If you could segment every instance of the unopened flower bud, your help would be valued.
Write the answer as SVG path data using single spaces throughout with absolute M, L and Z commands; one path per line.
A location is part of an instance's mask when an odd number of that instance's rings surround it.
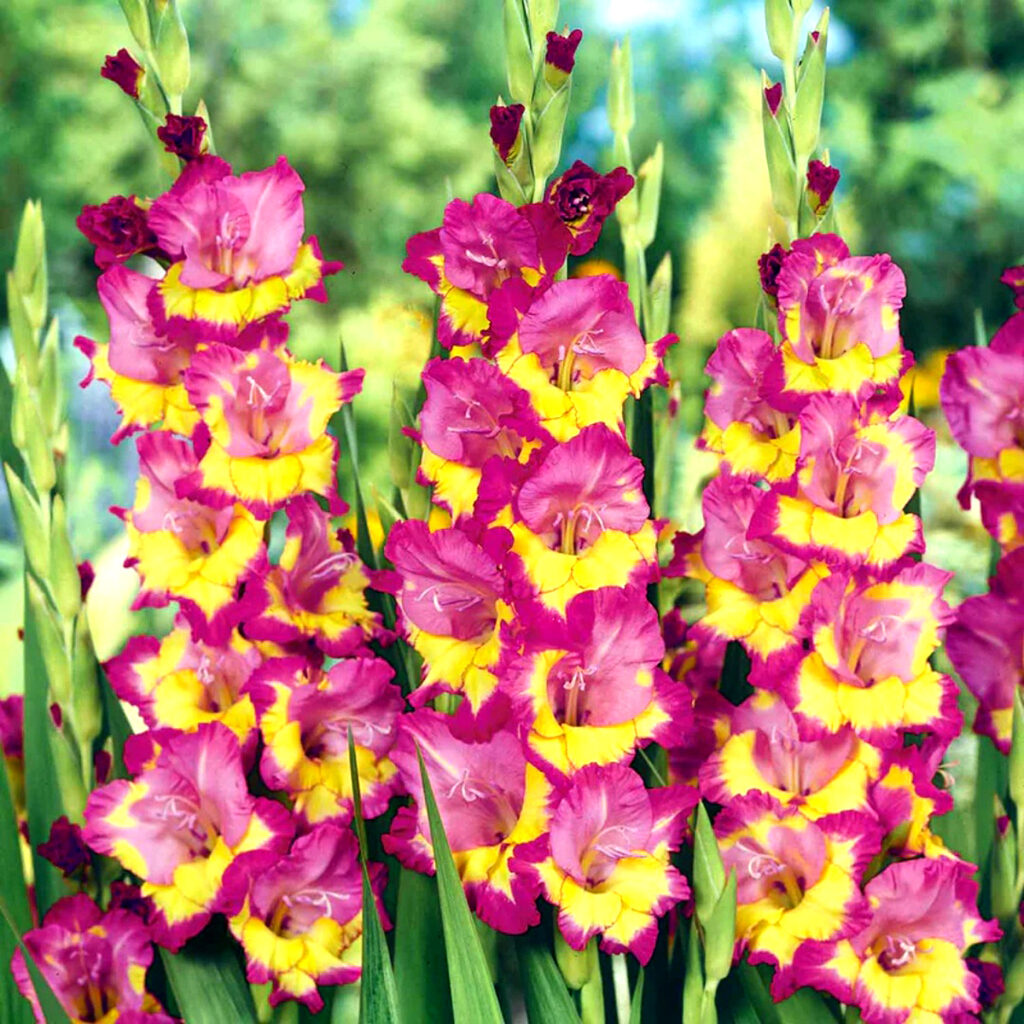
M 822 217 L 829 207 L 834 190 L 840 178 L 840 173 L 838 169 L 827 165 L 819 160 L 811 160 L 808 166 L 807 175 L 807 197 L 809 205 L 817 217 Z
M 80 826 L 69 821 L 66 816 L 62 815 L 52 823 L 49 839 L 37 846 L 38 853 L 62 872 L 65 877 L 71 877 L 80 873 L 89 865 L 90 859 L 89 851 L 82 839 Z
M 110 80 L 120 87 L 130 97 L 138 101 L 145 72 L 144 66 L 140 65 L 126 48 L 120 48 L 115 55 L 107 55 L 103 66 L 100 72 L 101 76 Z
M 770 113 L 772 117 L 777 117 L 783 95 L 783 87 L 781 82 L 778 82 L 764 88 L 764 94 L 768 107 Z
M 551 88 L 556 90 L 562 86 L 574 68 L 576 51 L 582 39 L 582 30 L 575 29 L 564 36 L 552 31 L 547 33 L 544 72 L 545 79 Z
M 496 104 L 490 108 L 490 138 L 501 160 L 507 165 L 511 165 L 515 160 L 521 148 L 521 123 L 525 108 L 523 104 L 516 103 L 505 106 Z

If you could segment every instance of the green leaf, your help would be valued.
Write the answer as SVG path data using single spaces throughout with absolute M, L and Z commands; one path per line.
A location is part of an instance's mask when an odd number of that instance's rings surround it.
M 101 669 L 99 673 L 99 685 L 103 703 L 104 723 L 104 735 L 111 737 L 113 750 L 112 777 L 117 778 L 125 778 L 128 774 L 123 762 L 123 749 L 126 739 L 132 735 L 132 730 L 121 704 L 109 683 L 105 672 Z
M 718 982 L 727 976 L 731 968 L 735 943 L 737 880 L 735 872 L 730 870 L 725 886 L 709 917 L 701 922 L 704 929 L 705 961 L 705 973 L 707 978 Z
M 455 1020 L 461 1024 L 501 1024 L 502 1018 L 487 962 L 448 843 L 425 765 L 417 746 L 417 752 L 436 868 L 442 921 Z
M 403 867 L 400 872 L 395 930 L 395 953 L 394 962 L 400 1012 L 404 1024 L 450 1024 L 453 1019 L 447 962 L 444 952 L 444 936 L 435 878 Z
M 361 795 L 355 747 L 350 727 L 348 733 L 349 768 L 353 792 L 353 816 L 359 844 L 359 853 L 363 884 L 363 958 L 360 991 L 360 1021 L 364 1024 L 396 1024 L 400 1020 L 397 1001 L 396 986 L 387 944 L 370 880 L 368 868 L 368 851 L 365 823 L 361 809 Z
M 703 927 L 710 920 L 721 895 L 725 889 L 726 877 L 719 849 L 705 805 L 702 801 L 697 807 L 695 824 L 693 878 L 695 894 L 695 904 L 697 916 Z
M 0 929 L 0 963 L 6 968 L 0 972 L 0 1020 L 9 1021 L 13 1024 L 32 1024 L 32 1015 L 29 1005 L 18 992 L 11 973 L 6 967 L 17 946 L 17 935 L 26 933 L 32 926 L 32 921 L 19 846 L 17 821 L 6 769 L 0 764 L 0 900 L 7 909 L 12 925 L 12 929 Z
M 24 752 L 28 822 L 35 883 L 35 895 L 40 915 L 44 914 L 56 900 L 68 893 L 59 870 L 37 852 L 36 846 L 49 838 L 51 825 L 64 811 L 52 747 L 53 722 L 49 710 L 48 681 L 38 639 L 39 635 L 28 597 L 28 578 L 26 574 L 25 595 L 24 660 Z
M 579 1018 L 562 976 L 552 955 L 545 929 L 533 928 L 514 939 L 528 1020 L 533 1024 L 578 1024 Z
M 257 1024 L 257 1017 L 251 994 L 235 952 L 235 947 L 224 933 L 214 934 L 207 933 L 188 943 L 175 955 L 162 948 L 160 953 L 174 997 L 185 1020 L 190 1024 Z
M 630 1004 L 629 1024 L 641 1024 L 645 974 L 644 968 L 641 968 L 638 974 L 636 985 L 633 992 Z

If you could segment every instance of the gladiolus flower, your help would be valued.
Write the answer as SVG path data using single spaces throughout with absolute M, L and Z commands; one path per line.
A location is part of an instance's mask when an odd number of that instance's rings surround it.
M 679 848 L 687 817 L 697 800 L 695 791 L 681 787 L 646 789 L 638 775 L 625 765 L 587 766 L 575 774 L 553 809 L 548 833 L 518 852 L 513 864 L 514 869 L 535 874 L 547 899 L 559 908 L 558 926 L 570 947 L 582 950 L 593 935 L 602 934 L 601 948 L 608 953 L 632 952 L 643 965 L 649 960 L 657 940 L 657 919 L 690 894 L 685 878 L 669 863 L 669 854 Z
M 206 137 L 207 125 L 203 118 L 198 116 L 181 116 L 167 113 L 164 125 L 157 127 L 156 132 L 166 151 L 186 161 L 194 160 L 207 150 Z
M 173 950 L 200 931 L 221 904 L 224 872 L 235 858 L 261 850 L 277 857 L 286 848 L 293 829 L 290 814 L 273 800 L 251 797 L 247 791 L 240 748 L 236 737 L 220 723 L 209 723 L 190 734 L 170 733 L 151 767 L 145 767 L 134 780 L 119 779 L 93 791 L 87 800 L 83 838 L 93 849 L 120 862 L 124 868 L 143 880 L 142 893 L 152 899 L 154 912 L 151 923 L 157 941 Z
M 107 55 L 100 73 L 101 76 L 115 83 L 127 95 L 135 100 L 139 99 L 141 86 L 145 73 L 143 66 L 139 64 L 127 49 L 121 48 L 113 55 Z
M 524 877 L 509 863 L 523 844 L 536 840 L 547 828 L 547 803 L 553 788 L 538 769 L 527 763 L 517 737 L 496 721 L 497 730 L 487 739 L 458 736 L 454 719 L 425 708 L 400 718 L 402 735 L 392 757 L 401 772 L 404 787 L 414 797 L 415 807 L 401 807 L 383 841 L 386 851 L 395 855 L 404 865 L 432 874 L 435 866 L 416 750 L 421 753 L 452 853 L 472 909 L 490 926 L 509 934 L 520 934 L 540 920 L 535 904 L 537 887 L 533 879 Z
M 520 149 L 520 127 L 525 108 L 522 104 L 512 104 L 507 106 L 497 105 L 490 107 L 490 138 L 501 160 L 507 165 L 513 163 Z
M 63 814 L 52 823 L 48 840 L 37 847 L 38 853 L 60 870 L 67 877 L 71 877 L 89 866 L 90 860 L 89 851 L 82 839 L 80 826 L 71 822 Z
M 268 1002 L 272 1007 L 289 998 L 299 1001 L 316 1014 L 324 1005 L 317 986 L 350 984 L 358 979 L 361 973 L 363 916 L 362 883 L 356 838 L 351 831 L 323 824 L 296 841 L 287 855 L 255 872 L 241 865 L 228 871 L 224 888 L 237 891 L 243 903 L 230 920 L 231 931 L 245 950 L 248 980 L 254 984 L 273 983 Z M 372 865 L 372 883 L 376 891 L 383 887 L 383 867 Z
M 807 186 L 808 200 L 816 217 L 822 217 L 830 205 L 833 193 L 840 178 L 840 173 L 837 168 L 829 166 L 818 160 L 811 160 L 808 165 L 806 178 Z
M 549 185 L 545 199 L 572 234 L 571 253 L 576 256 L 585 255 L 596 244 L 605 220 L 614 210 L 619 201 L 633 188 L 634 180 L 624 167 L 617 167 L 607 174 L 601 174 L 581 161 L 577 161 Z
M 123 1021 L 127 1024 L 173 1024 L 173 1019 L 164 1012 L 155 998 L 145 990 L 145 976 L 154 956 L 147 926 L 135 915 L 117 908 L 103 913 L 87 895 L 79 894 L 58 900 L 49 910 L 42 926 L 28 932 L 24 938 L 25 945 L 63 1010 L 74 1024 Z M 31 1003 L 37 1024 L 47 1024 L 22 952 L 16 950 L 11 966 L 19 992 Z
M 155 248 L 158 244 L 156 236 L 148 224 L 146 212 L 134 197 L 115 196 L 98 206 L 85 205 L 76 221 L 77 228 L 95 248 L 94 258 L 97 266 L 103 269 L 126 260 L 132 255 Z

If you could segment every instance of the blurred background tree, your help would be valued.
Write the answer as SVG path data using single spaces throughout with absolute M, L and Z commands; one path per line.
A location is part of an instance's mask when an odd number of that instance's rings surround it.
M 328 256 L 345 260 L 346 268 L 329 286 L 330 305 L 301 304 L 293 318 L 293 349 L 336 361 L 340 334 L 354 363 L 368 366 L 367 388 L 357 404 L 366 474 L 388 492 L 384 443 L 392 380 L 411 390 L 429 344 L 430 296 L 399 269 L 408 235 L 436 224 L 448 198 L 492 187 L 487 110 L 504 88 L 500 16 L 493 0 L 180 0 L 193 46 L 192 104 L 202 97 L 210 108 L 217 147 L 240 171 L 264 166 L 284 152 L 306 181 L 306 220 Z M 976 309 L 991 329 L 1009 310 L 998 272 L 1024 256 L 1024 179 L 1019 170 L 1024 120 L 1024 0 L 834 0 L 825 138 L 843 175 L 838 194 L 842 228 L 862 251 L 889 251 L 907 273 L 909 292 L 903 322 L 907 343 L 918 353 L 971 343 Z M 611 140 L 603 104 L 611 43 L 628 32 L 632 36 L 637 96 L 636 156 L 642 160 L 660 137 L 666 145 L 665 192 L 655 255 L 671 249 L 676 260 L 676 327 L 695 360 L 730 326 L 751 323 L 759 289 L 755 258 L 769 243 L 770 214 L 758 111 L 757 70 L 777 67 L 764 39 L 762 0 L 563 0 L 562 22 L 584 28 L 563 163 L 579 157 L 607 170 Z M 105 54 L 132 44 L 116 0 L 4 0 L 0 16 L 0 265 L 12 263 L 15 222 L 26 197 L 42 198 L 46 219 L 53 307 L 60 313 L 65 347 L 78 332 L 105 337 L 106 324 L 95 298 L 96 267 L 73 222 L 83 203 L 100 203 L 113 193 L 153 195 L 167 187 L 152 144 L 123 94 L 97 75 Z M 78 552 L 93 558 L 118 531 L 118 522 L 98 510 L 131 501 L 130 461 L 107 443 L 114 419 L 105 391 L 72 388 L 73 531 Z M 17 590 L 0 583 L 0 652 L 15 635 Z M 620 246 L 610 230 L 593 257 L 616 261 Z M 84 375 L 84 359 L 69 355 L 69 384 Z M 17 552 L 0 546 L 0 577 Z M 703 383 L 693 376 L 685 383 L 695 404 Z

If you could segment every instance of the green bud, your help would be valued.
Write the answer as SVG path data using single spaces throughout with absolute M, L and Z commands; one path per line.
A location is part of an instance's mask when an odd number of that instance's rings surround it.
M 786 122 L 780 115 L 783 108 L 781 101 L 774 113 L 768 96 L 770 81 L 762 71 L 762 120 L 766 159 L 775 208 L 780 215 L 787 219 L 795 218 L 797 211 L 797 174 Z
M 670 253 L 666 253 L 660 262 L 651 279 L 648 289 L 648 301 L 649 321 L 646 327 L 648 337 L 655 341 L 668 333 L 671 315 L 672 262 Z
M 28 370 L 24 362 L 19 360 L 13 385 L 11 429 L 13 443 L 23 454 L 36 493 L 40 495 L 48 494 L 56 483 L 56 469 L 49 434 L 45 427 L 36 390 L 29 382 Z
M 813 0 L 790 0 L 794 11 L 794 15 L 798 23 L 805 17 L 813 4 Z
M 709 921 L 720 898 L 725 889 L 726 877 L 719 849 L 706 808 L 702 802 L 697 805 L 694 832 L 694 850 L 693 883 L 695 894 L 695 905 L 697 916 L 702 925 Z
M 700 1024 L 704 1023 L 705 982 L 701 957 L 701 942 L 696 917 L 691 917 L 689 940 L 687 946 L 687 961 L 684 976 L 682 1021 L 689 1023 Z
M 405 518 L 393 503 L 384 498 L 374 484 L 371 488 L 382 530 L 385 537 L 389 535 L 393 526 L 398 522 L 404 521 Z
M 38 366 L 39 355 L 38 344 L 38 332 L 33 326 L 32 319 L 26 299 L 18 287 L 13 271 L 8 271 L 6 276 L 8 308 L 8 320 L 16 361 L 25 365 L 31 380 L 37 380 L 39 371 Z
M 546 37 L 548 32 L 555 30 L 558 14 L 559 0 L 527 0 L 528 19 L 535 62 L 543 59 L 546 47 Z M 539 68 L 539 64 L 535 63 L 535 67 Z
M 613 132 L 617 136 L 628 136 L 635 124 L 635 110 L 631 61 L 630 42 L 628 36 L 621 45 L 617 43 L 612 52 L 608 94 L 608 120 Z
M 16 286 L 23 299 L 27 316 L 34 331 L 40 331 L 46 318 L 47 280 L 47 267 L 41 203 L 30 200 L 25 204 L 18 235 L 13 272 Z
M 123 12 L 131 32 L 142 49 L 148 51 L 152 45 L 149 17 L 144 0 L 119 0 Z
M 82 824 L 87 794 L 78 755 L 62 730 L 54 728 L 49 731 L 50 748 L 60 793 L 60 799 L 64 812 L 72 822 Z
M 63 625 L 40 585 L 29 575 L 27 581 L 28 602 L 37 633 L 39 646 L 47 675 L 49 701 L 58 703 L 63 710 L 68 707 L 72 694 L 72 680 L 70 654 L 65 641 Z
M 1024 947 L 1017 952 L 1012 961 L 1004 971 L 1005 992 L 999 1001 L 998 1006 L 1000 1011 L 1010 1010 L 1019 1005 L 1024 999 Z M 1008 1016 L 999 1018 L 1007 1021 Z
M 151 18 L 154 34 L 154 58 L 165 90 L 174 104 L 175 98 L 179 101 L 177 105 L 180 113 L 180 98 L 187 88 L 190 76 L 190 59 L 188 39 L 176 0 L 151 0 Z
M 639 192 L 639 208 L 636 226 L 637 240 L 644 249 L 651 245 L 655 235 L 658 221 L 664 162 L 663 144 L 659 141 L 656 146 L 654 152 L 640 167 L 637 174 L 637 188 Z
M 823 11 L 815 30 L 817 37 L 812 34 L 800 68 L 800 75 L 794 107 L 793 124 L 794 142 L 798 163 L 803 164 L 816 147 L 818 142 L 825 87 L 827 36 L 829 20 L 829 8 Z
M 531 143 L 531 159 L 534 182 L 534 200 L 542 198 L 545 182 L 557 165 L 560 156 L 562 140 L 570 93 L 570 84 L 568 80 L 564 86 L 550 97 L 534 125 Z
M 48 516 L 33 495 L 9 465 L 4 464 L 4 471 L 12 504 L 29 565 L 35 574 L 44 580 L 49 577 L 49 557 L 50 559 Z
M 991 908 L 994 916 L 1003 921 L 1013 918 L 1020 905 L 1020 900 L 1017 891 L 1017 855 L 1015 830 L 1000 799 L 996 795 L 994 799 L 995 807 L 996 825 L 991 856 Z
M 388 448 L 392 483 L 401 490 L 406 490 L 414 481 L 418 464 L 419 446 L 404 432 L 414 428 L 414 418 L 411 411 L 394 384 L 389 419 Z
M 504 0 L 504 32 L 509 91 L 513 102 L 528 104 L 533 91 L 535 71 L 530 38 L 530 28 L 524 4 L 526 0 Z
M 520 157 L 515 163 L 516 169 L 523 168 L 531 179 L 526 190 L 509 167 L 505 163 L 495 150 L 493 154 L 495 176 L 501 197 L 514 205 L 522 205 L 529 202 L 533 194 L 532 173 L 527 162 Z
M 38 390 L 42 415 L 47 436 L 52 441 L 57 435 L 64 416 L 64 397 L 60 370 L 59 327 L 56 317 L 51 320 L 44 339 L 40 356 L 40 377 Z
M 51 544 L 50 575 L 49 580 L 57 608 L 64 620 L 71 620 L 76 616 L 81 608 L 81 581 L 71 546 L 68 528 L 65 503 L 61 495 L 57 494 L 53 499 L 51 513 Z
M 1019 823 L 1024 817 L 1024 700 L 1018 687 L 1015 692 L 1012 725 L 1012 740 L 1009 758 L 1009 794 L 1020 814 Z
M 554 947 L 555 959 L 566 985 L 571 989 L 578 990 L 583 989 L 598 967 L 598 953 L 596 939 L 591 939 L 583 950 L 576 950 L 569 946 L 559 930 L 555 928 L 554 939 Z
M 728 975 L 732 966 L 735 938 L 737 887 L 737 879 L 734 871 L 730 871 L 724 889 L 709 917 L 701 922 L 704 929 L 705 959 L 705 973 L 708 980 L 721 981 Z
M 794 55 L 792 51 L 794 34 L 793 23 L 793 12 L 789 0 L 765 0 L 765 16 L 767 35 L 772 53 L 784 63 L 792 60 Z
M 71 725 L 82 755 L 84 771 L 91 771 L 91 753 L 93 741 L 99 736 L 102 727 L 103 711 L 97 668 L 97 662 L 89 628 L 86 609 L 81 607 L 74 621 L 74 639 L 72 661 L 72 682 Z
M 211 118 L 205 100 L 200 99 L 196 107 L 195 116 L 201 117 L 206 125 L 206 133 L 205 137 L 206 151 L 209 155 L 216 155 Z

